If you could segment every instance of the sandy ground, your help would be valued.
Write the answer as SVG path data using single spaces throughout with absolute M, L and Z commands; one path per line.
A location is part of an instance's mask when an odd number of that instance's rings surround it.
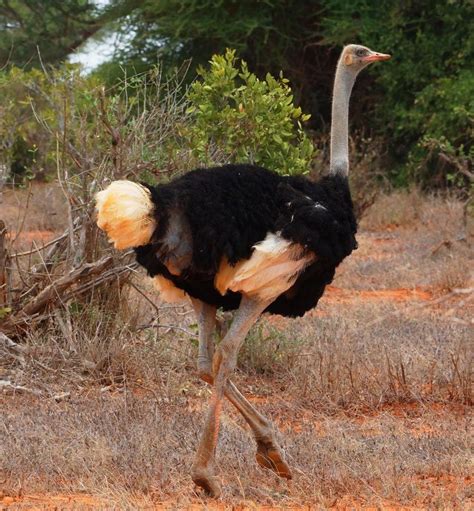
M 16 490 L 0 491 L 0 509 L 19 510 L 101 510 L 115 509 L 172 510 L 220 510 L 251 511 L 334 509 L 384 509 L 388 510 L 443 509 L 472 509 L 474 502 L 472 498 L 473 476 L 464 474 L 457 475 L 434 471 L 432 474 L 407 475 L 410 485 L 417 489 L 414 493 L 423 496 L 414 499 L 408 504 L 392 499 L 377 498 L 377 504 L 369 504 L 365 498 L 350 493 L 317 503 L 267 505 L 250 498 L 242 500 L 238 503 L 228 503 L 225 498 L 219 501 L 210 500 L 193 491 L 191 483 L 182 488 L 182 494 L 173 493 L 166 499 L 151 495 L 128 497 L 122 501 L 118 495 L 113 498 L 76 491 L 55 492 L 30 492 L 20 487 Z M 321 415 L 315 416 L 314 411 L 301 409 L 291 418 L 284 415 L 284 405 L 272 395 L 263 397 L 249 395 L 250 401 L 271 414 L 280 431 L 287 435 L 303 435 L 309 433 L 323 441 L 343 425 L 349 435 L 367 440 L 383 438 L 389 432 L 396 437 L 409 436 L 415 441 L 433 440 L 446 433 L 446 427 L 443 423 L 443 418 L 449 417 L 449 423 L 466 427 L 473 422 L 466 415 L 465 406 L 442 404 L 424 405 L 414 403 L 382 406 L 379 410 L 355 414 L 340 413 L 329 418 Z M 186 412 L 198 416 L 204 412 L 205 404 L 202 400 L 186 399 Z M 297 482 L 282 483 L 271 477 L 276 492 L 291 494 Z M 238 427 L 238 419 L 232 412 L 222 420 L 227 428 Z M 23 398 L 15 406 L 42 406 L 37 402 Z M 257 383 L 248 379 L 245 386 L 254 387 Z M 144 399 L 144 393 L 134 392 L 137 399 Z M 110 399 L 122 399 L 118 392 Z M 267 474 L 262 472 L 259 477 L 264 479 Z

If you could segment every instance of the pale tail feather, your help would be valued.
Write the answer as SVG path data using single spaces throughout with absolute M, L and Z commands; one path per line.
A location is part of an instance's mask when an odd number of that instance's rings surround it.
M 114 243 L 115 248 L 122 249 L 141 246 L 148 243 L 156 227 L 156 222 L 153 216 L 153 204 L 150 191 L 142 185 L 126 180 L 113 181 L 105 190 L 96 194 L 97 223 L 100 229 L 105 231 L 110 241 Z

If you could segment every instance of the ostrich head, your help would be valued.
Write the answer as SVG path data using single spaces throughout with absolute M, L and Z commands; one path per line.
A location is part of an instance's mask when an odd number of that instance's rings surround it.
M 344 48 L 341 56 L 341 60 L 347 68 L 356 73 L 360 71 L 368 65 L 373 62 L 389 60 L 392 55 L 375 52 L 364 46 L 360 45 L 350 44 Z

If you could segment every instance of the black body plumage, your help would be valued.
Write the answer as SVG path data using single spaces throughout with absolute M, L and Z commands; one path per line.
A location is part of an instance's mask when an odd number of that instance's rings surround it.
M 232 265 L 251 256 L 253 245 L 263 240 L 269 232 L 280 233 L 281 237 L 299 244 L 316 254 L 316 259 L 298 277 L 294 285 L 268 306 L 267 311 L 285 316 L 300 316 L 316 305 L 325 288 L 333 279 L 336 267 L 356 248 L 356 223 L 347 179 L 337 175 L 324 177 L 315 184 L 306 178 L 282 176 L 261 167 L 250 165 L 227 165 L 220 167 L 194 170 L 168 184 L 149 187 L 154 205 L 157 227 L 149 244 L 135 249 L 138 262 L 147 269 L 150 276 L 161 274 L 193 297 L 227 310 L 237 308 L 241 297 L 239 293 L 229 292 L 223 297 L 214 287 L 214 279 L 224 256 Z M 184 224 L 192 239 L 192 251 L 179 277 L 170 273 L 164 263 L 172 252 L 179 252 L 180 244 L 187 242 L 178 232 L 173 236 L 169 235 L 171 223 L 176 225 L 176 217 L 184 218 Z

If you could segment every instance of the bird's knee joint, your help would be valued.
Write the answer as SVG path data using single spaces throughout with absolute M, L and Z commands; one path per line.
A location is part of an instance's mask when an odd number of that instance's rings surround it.
M 262 428 L 257 432 L 259 433 L 255 435 L 258 442 L 261 443 L 268 445 L 273 445 L 275 442 L 275 434 L 274 429 L 271 423 L 269 421 L 268 424 Z
M 218 354 L 221 361 L 221 363 L 230 364 L 232 364 L 235 359 L 236 361 L 237 355 L 237 351 L 233 345 L 231 344 L 223 343 L 219 346 L 218 350 Z
M 207 358 L 206 359 L 202 359 L 198 358 L 197 370 L 199 378 L 207 383 L 213 384 L 211 383 L 213 382 L 212 369 L 211 364 Z

